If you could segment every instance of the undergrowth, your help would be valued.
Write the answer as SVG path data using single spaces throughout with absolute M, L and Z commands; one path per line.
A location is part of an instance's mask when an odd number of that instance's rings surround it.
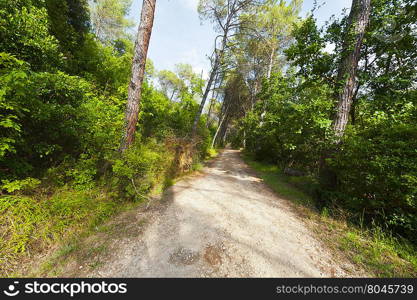
M 121 208 L 122 202 L 112 198 L 110 194 L 98 187 L 81 191 L 65 186 L 54 191 L 52 195 L 40 193 L 33 195 L 11 195 L 2 197 L 0 203 L 0 221 L 2 229 L 0 244 L 0 277 L 19 275 L 15 273 L 20 267 L 20 259 L 34 256 L 43 249 L 47 249 L 55 243 L 78 233 L 86 229 L 95 227 Z
M 30 265 L 40 254 L 44 254 L 50 249 L 58 249 L 52 256 L 59 257 L 66 253 L 73 251 L 77 240 L 84 236 L 96 231 L 110 217 L 124 210 L 130 209 L 158 194 L 173 183 L 174 178 L 186 173 L 201 169 L 201 159 L 215 155 L 215 150 L 209 150 L 207 154 L 200 155 L 198 149 L 193 151 L 184 151 L 183 141 L 178 141 L 162 144 L 150 139 L 136 144 L 122 156 L 115 156 L 109 164 L 107 173 L 101 177 L 85 176 L 90 171 L 85 163 L 80 163 L 81 169 L 67 170 L 66 174 L 73 176 L 73 180 L 63 185 L 52 184 L 49 177 L 53 177 L 56 182 L 69 179 L 58 177 L 65 176 L 59 168 L 48 175 L 38 187 L 21 188 L 11 193 L 0 194 L 0 277 L 26 276 L 30 270 Z M 98 168 L 93 164 L 90 169 L 94 170 Z M 11 183 L 7 183 L 7 187 L 11 187 Z
M 417 277 L 417 251 L 416 246 L 404 239 L 374 224 L 367 226 L 363 224 L 357 224 L 349 220 L 349 214 L 339 209 L 325 207 L 320 210 L 316 208 L 314 200 L 308 193 L 314 188 L 314 181 L 307 177 L 296 177 L 286 176 L 277 166 L 253 160 L 250 155 L 244 154 L 243 157 L 246 163 L 256 171 L 267 185 L 279 195 L 293 202 L 300 214 L 313 221 L 313 229 L 331 250 L 342 252 L 345 257 L 357 267 L 367 272 L 369 276 L 384 277 Z

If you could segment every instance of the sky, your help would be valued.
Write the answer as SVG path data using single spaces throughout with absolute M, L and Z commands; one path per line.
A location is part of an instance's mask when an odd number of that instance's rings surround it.
M 177 63 L 188 63 L 193 66 L 194 71 L 199 74 L 203 70 L 206 77 L 210 67 L 208 56 L 212 53 L 214 46 L 214 39 L 216 35 L 212 25 L 207 21 L 201 22 L 197 12 L 197 8 L 198 0 L 157 0 L 154 23 L 148 54 L 148 56 L 153 62 L 157 70 L 174 70 Z M 352 0 L 316 0 L 321 6 L 315 13 L 319 26 L 323 25 L 332 15 L 340 15 L 344 8 L 349 8 Z M 140 19 L 140 15 L 142 0 L 133 0 L 129 18 L 135 21 L 135 30 Z M 301 16 L 306 16 L 311 10 L 314 4 L 314 0 L 304 0 Z

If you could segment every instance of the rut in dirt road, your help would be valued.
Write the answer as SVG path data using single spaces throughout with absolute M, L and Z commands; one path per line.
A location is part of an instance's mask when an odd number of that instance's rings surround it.
M 302 221 L 293 211 L 291 204 L 275 195 L 246 165 L 239 156 L 239 151 L 225 150 L 210 166 L 205 168 L 202 175 L 181 181 L 171 187 L 166 196 L 170 198 L 168 206 L 156 215 L 138 239 L 124 243 L 114 253 L 111 260 L 93 274 L 95 276 L 118 277 L 315 277 L 348 276 L 339 264 L 333 261 L 329 251 L 317 240 Z

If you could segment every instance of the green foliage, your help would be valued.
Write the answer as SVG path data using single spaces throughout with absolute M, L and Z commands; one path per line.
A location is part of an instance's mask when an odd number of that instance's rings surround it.
M 140 122 L 142 129 L 142 136 L 147 137 L 154 136 L 161 140 L 166 137 L 171 135 L 186 136 L 190 131 L 194 116 L 198 108 L 198 105 L 190 93 L 182 93 L 180 102 L 172 102 L 162 93 L 156 90 L 151 86 L 145 82 L 143 89 L 143 96 L 142 107 L 140 115 Z
M 416 151 L 417 147 L 417 126 L 408 126 L 404 124 L 390 125 L 385 123 L 371 128 L 349 133 L 344 142 L 342 151 L 338 152 L 330 163 L 337 174 L 339 182 L 338 191 L 345 196 L 338 199 L 338 203 L 371 219 L 382 220 L 390 227 L 394 229 L 403 236 L 415 241 L 417 226 L 417 191 L 416 187 L 417 171 Z
M 66 188 L 54 193 L 51 197 L 44 195 L 40 195 L 33 197 L 18 195 L 3 196 L 0 200 L 0 220 L 3 230 L 0 240 L 0 274 L 5 277 L 9 269 L 15 258 L 19 255 L 30 249 L 36 251 L 54 241 L 60 240 L 71 233 L 67 231 L 78 232 L 85 227 L 90 227 L 95 226 L 117 210 L 117 203 L 106 195 L 103 195 L 96 190 L 84 191 L 78 191 Z
M 74 73 L 79 62 L 80 57 L 77 57 L 77 51 L 80 45 L 84 44 L 85 36 L 89 30 L 89 22 L 90 24 L 87 0 L 45 0 L 45 6 L 47 10 L 49 21 L 49 32 L 59 41 L 60 51 L 64 54 L 65 58 L 66 69 L 72 73 Z
M 93 10 L 107 13 L 100 20 L 93 16 L 93 30 L 103 30 L 95 35 L 90 32 L 90 21 L 86 0 L 0 0 L 0 225 L 2 232 L 0 239 L 0 272 L 3 276 L 16 267 L 16 262 L 29 251 L 36 253 L 48 245 L 97 225 L 120 208 L 125 207 L 133 200 L 140 201 L 147 198 L 148 194 L 169 185 L 175 176 L 189 169 L 207 154 L 211 139 L 203 119 L 199 125 L 200 144 L 192 148 L 185 137 L 189 134 L 198 105 L 194 98 L 199 94 L 203 81 L 186 65 L 179 66 L 180 86 L 173 102 L 151 85 L 151 79 L 156 73 L 150 60 L 147 65 L 136 144 L 121 155 L 119 149 L 123 128 L 128 83 L 130 79 L 133 44 L 124 30 L 130 25 L 126 18 L 131 1 L 98 1 Z M 186 160 L 186 168 L 176 171 L 181 159 Z M 176 152 L 176 146 L 187 149 L 186 153 Z M 110 26 L 102 25 L 109 20 L 113 22 Z M 179 141 L 170 146 L 169 140 Z
M 184 82 L 183 87 L 184 88 L 192 95 L 201 95 L 205 84 L 205 80 L 201 78 L 201 74 L 200 76 L 194 72 L 191 65 L 187 64 L 181 64 L 183 63 L 175 65 L 176 71 L 179 78 L 180 79 Z
M 179 78 L 177 76 L 174 72 L 167 70 L 163 70 L 158 73 L 158 75 L 159 83 L 165 96 L 171 100 L 173 100 L 175 95 L 184 89 L 184 82 Z
M 325 85 L 318 85 L 306 86 L 295 94 L 294 83 L 294 78 L 286 77 L 276 74 L 268 81 L 264 82 L 263 90 L 259 97 L 266 102 L 265 114 L 261 104 L 242 121 L 242 128 L 246 133 L 246 146 L 249 151 L 255 154 L 257 159 L 277 163 L 283 167 L 290 166 L 296 167 L 313 172 L 317 171 L 318 166 L 316 161 L 323 147 L 326 131 L 331 123 L 328 116 L 331 108 L 329 90 Z
M 81 47 L 78 48 L 76 55 L 81 58 L 76 73 L 100 86 L 103 91 L 109 93 L 114 94 L 121 90 L 125 90 L 130 76 L 130 67 L 132 58 L 133 46 L 132 42 L 126 40 L 120 41 L 119 45 L 123 50 L 114 48 L 114 47 L 102 44 L 96 40 L 94 36 L 90 34 L 85 36 L 85 40 Z
M 33 70 L 50 70 L 62 64 L 62 56 L 59 50 L 59 44 L 55 37 L 49 34 L 48 21 L 48 15 L 45 7 L 38 7 L 32 4 L 31 0 L 18 0 L 14 1 L 0 0 L 0 52 L 5 52 L 13 55 L 19 59 L 28 62 Z M 41 5 L 44 2 L 40 1 Z
M 129 12 L 132 0 L 96 0 L 90 2 L 90 8 L 92 25 L 94 33 L 101 42 L 109 44 L 127 36 L 126 29 L 131 28 L 134 24 L 131 20 L 126 18 Z
M 114 172 L 113 183 L 115 184 L 120 188 L 121 195 L 130 199 L 142 200 L 155 186 L 163 180 L 170 166 L 173 162 L 172 154 L 162 145 L 157 143 L 153 138 L 147 141 L 138 141 L 127 150 L 125 152 L 121 158 L 115 160 L 113 164 L 113 174 Z
M 9 129 L 3 138 L 14 142 L 6 155 L 1 158 L 0 163 L 3 167 L 13 172 L 15 176 L 20 176 L 36 167 L 49 167 L 53 162 L 63 160 L 66 154 L 77 155 L 84 147 L 82 138 L 86 135 L 88 125 L 82 114 L 81 105 L 93 100 L 94 96 L 90 85 L 85 81 L 77 77 L 70 76 L 60 72 L 56 73 L 37 73 L 12 70 L 2 76 L 7 84 L 3 89 L 3 94 L 8 118 L 14 121 L 8 125 Z M 19 75 L 20 81 L 12 80 Z M 23 132 L 19 131 L 24 128 Z
M 13 181 L 5 180 L 2 181 L 2 190 L 6 190 L 8 193 L 12 193 L 16 191 L 26 190 L 30 189 L 34 189 L 36 187 L 40 184 L 40 180 L 33 178 L 25 178 L 27 179 Z
M 331 127 L 335 104 L 335 94 L 338 88 L 337 83 L 338 63 L 341 59 L 344 33 L 347 22 L 347 15 L 333 22 L 323 29 L 318 28 L 313 17 L 309 17 L 296 27 L 293 33 L 296 42 L 285 52 L 294 69 L 289 68 L 285 75 L 276 74 L 263 83 L 255 108 L 239 121 L 239 137 L 241 141 L 245 138 L 246 150 L 255 155 L 256 159 L 275 163 L 282 169 L 286 167 L 302 170 L 321 183 L 314 193 L 319 207 L 326 206 L 328 211 L 343 209 L 348 211 L 352 221 L 369 225 L 374 224 L 416 243 L 417 213 L 417 203 L 416 176 L 417 172 L 416 153 L 417 93 L 416 88 L 417 38 L 415 34 L 415 1 L 403 0 L 377 0 L 372 2 L 371 21 L 362 47 L 358 73 L 358 88 L 354 96 L 347 132 L 339 144 L 335 143 Z M 319 180 L 320 169 L 324 162 L 330 167 L 334 180 L 331 187 Z M 328 44 L 333 44 L 336 50 L 331 53 L 325 50 Z
M 318 29 L 313 17 L 309 17 L 301 24 L 295 27 L 293 34 L 297 41 L 290 48 L 286 50 L 286 54 L 289 60 L 299 67 L 298 74 L 302 76 L 308 77 L 309 80 L 317 80 L 330 78 L 335 66 L 334 61 L 335 55 L 325 52 L 324 50 L 327 41 L 322 35 L 322 31 Z
M 415 247 L 406 240 L 396 238 L 379 227 L 374 227 L 364 232 L 352 227 L 349 231 L 343 233 L 338 242 L 340 248 L 346 252 L 351 257 L 354 262 L 373 274 L 377 277 L 387 278 L 388 277 L 416 277 L 417 258 L 415 252 Z
M 2 134 L 0 137 L 0 160 L 8 153 L 12 153 L 16 152 L 15 146 L 16 140 L 20 137 L 21 129 L 21 125 L 18 121 L 19 117 L 23 115 L 25 109 L 19 105 L 15 97 L 7 97 L 8 93 L 14 96 L 23 96 L 26 86 L 27 76 L 27 67 L 24 62 L 15 58 L 11 55 L 6 53 L 0 52 L 0 118 L 1 116 L 0 125 L 2 129 Z
M 91 158 L 86 154 L 81 154 L 80 157 L 74 166 L 69 167 L 65 172 L 65 175 L 71 179 L 73 187 L 80 190 L 89 189 L 93 188 L 95 185 L 95 181 L 98 171 L 97 164 L 97 160 L 95 157 Z

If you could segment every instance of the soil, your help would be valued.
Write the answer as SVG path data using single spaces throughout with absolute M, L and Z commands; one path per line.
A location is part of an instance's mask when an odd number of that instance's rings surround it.
M 167 190 L 164 196 L 164 208 L 155 210 L 148 214 L 146 225 L 139 234 L 115 240 L 111 253 L 104 264 L 85 275 L 103 277 L 340 277 L 353 276 L 345 270 L 351 269 L 346 263 L 336 260 L 332 254 L 315 236 L 295 210 L 294 206 L 288 201 L 278 196 L 241 160 L 239 150 L 225 150 L 209 165 L 204 168 L 200 175 L 183 179 Z

